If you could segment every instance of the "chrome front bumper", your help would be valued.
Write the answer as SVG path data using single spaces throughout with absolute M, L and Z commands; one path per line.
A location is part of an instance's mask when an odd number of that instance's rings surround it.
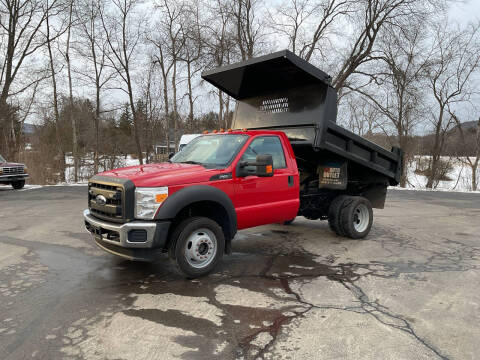
M 164 242 L 168 229 L 169 223 L 160 223 L 163 231 L 157 232 L 157 222 L 134 221 L 122 224 L 104 221 L 97 218 L 91 215 L 88 209 L 83 212 L 86 228 L 97 240 L 117 246 L 125 248 L 151 248 Z M 145 241 L 132 240 L 132 230 L 144 230 L 146 233 Z M 155 240 L 161 236 L 162 238 Z
M 0 175 L 0 181 L 15 181 L 24 180 L 30 177 L 29 176 L 28 174 L 7 174 L 5 175 Z

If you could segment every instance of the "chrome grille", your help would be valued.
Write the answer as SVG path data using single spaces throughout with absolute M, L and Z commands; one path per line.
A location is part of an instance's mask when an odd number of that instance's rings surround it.
M 11 175 L 24 174 L 24 167 L 22 166 L 18 166 L 14 167 L 3 167 L 3 174 L 6 175 Z
M 108 184 L 96 182 L 89 182 L 88 191 L 88 203 L 89 209 L 94 216 L 119 222 L 124 220 L 124 206 L 123 202 L 124 196 L 124 188 L 116 184 Z M 102 194 L 106 200 L 105 204 L 97 203 L 97 197 Z

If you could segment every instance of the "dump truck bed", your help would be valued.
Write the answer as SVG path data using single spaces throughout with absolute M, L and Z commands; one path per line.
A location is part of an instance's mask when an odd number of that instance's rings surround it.
M 233 128 L 267 129 L 284 131 L 290 140 L 295 153 L 319 164 L 327 160 L 340 158 L 354 164 L 357 172 L 364 168 L 387 179 L 390 185 L 396 185 L 400 181 L 402 154 L 400 149 L 395 147 L 389 151 L 371 142 L 336 124 L 337 110 L 337 92 L 331 85 L 331 79 L 329 75 L 287 50 L 211 70 L 203 73 L 201 77 L 237 100 L 233 123 Z

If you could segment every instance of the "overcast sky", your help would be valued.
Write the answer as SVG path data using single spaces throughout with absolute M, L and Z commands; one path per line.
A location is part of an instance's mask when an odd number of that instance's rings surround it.
M 462 23 L 466 23 L 470 21 L 480 21 L 480 0 L 466 0 L 462 2 L 451 6 L 451 10 L 450 10 L 452 18 L 455 18 L 458 22 Z

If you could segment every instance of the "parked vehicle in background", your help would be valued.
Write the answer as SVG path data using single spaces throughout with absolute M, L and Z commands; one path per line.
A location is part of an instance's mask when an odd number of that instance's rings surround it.
M 179 142 L 178 151 L 180 151 L 189 143 L 194 139 L 202 135 L 200 134 L 186 134 L 182 135 Z
M 314 220 L 328 220 L 331 228 L 337 235 L 358 239 L 368 236 L 373 220 L 372 207 L 383 209 L 388 185 L 398 185 L 401 172 L 402 154 L 398 147 L 388 151 L 337 125 L 337 95 L 328 75 L 289 51 L 283 51 L 203 73 L 203 78 L 237 100 L 233 126 L 236 130 L 222 130 L 196 137 L 166 163 L 135 166 L 105 172 L 92 177 L 89 182 L 88 200 L 89 208 L 84 211 L 85 228 L 93 234 L 97 245 L 106 251 L 133 260 L 154 260 L 160 252 L 168 252 L 180 271 L 189 278 L 208 274 L 226 253 L 231 253 L 231 242 L 238 230 L 274 223 L 289 223 L 298 215 Z
M 27 169 L 24 164 L 18 163 L 8 163 L 0 154 L 0 184 L 12 185 L 13 189 L 19 189 L 23 188 L 25 184 L 25 180 L 28 178 Z

